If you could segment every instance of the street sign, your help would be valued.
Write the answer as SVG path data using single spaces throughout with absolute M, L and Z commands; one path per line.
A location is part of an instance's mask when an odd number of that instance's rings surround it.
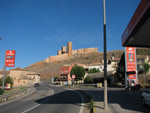
M 74 79 L 77 77 L 74 75 L 72 75 L 71 78 Z
M 5 67 L 14 67 L 15 65 L 15 50 L 6 50 L 5 63 Z

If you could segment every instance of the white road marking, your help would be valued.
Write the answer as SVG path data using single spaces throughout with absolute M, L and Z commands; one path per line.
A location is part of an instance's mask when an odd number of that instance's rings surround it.
M 39 106 L 44 103 L 50 99 L 51 99 L 54 94 L 54 90 L 45 86 L 41 86 L 46 88 L 52 90 L 52 94 L 51 97 L 50 97 L 39 104 L 36 105 L 28 109 L 21 113 L 25 113 Z
M 82 113 L 83 112 L 84 100 L 81 94 L 77 91 L 73 89 L 66 88 L 66 89 L 75 91 L 81 98 L 82 102 L 81 107 L 79 113 Z
M 74 91 L 79 94 L 82 100 L 82 104 L 80 105 L 82 105 L 80 109 L 79 113 L 82 113 L 83 112 L 84 100 L 81 94 L 77 91 Z

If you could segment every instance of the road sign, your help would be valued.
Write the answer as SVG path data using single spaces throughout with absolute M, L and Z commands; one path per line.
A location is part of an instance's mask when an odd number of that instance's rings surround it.
M 15 50 L 6 50 L 5 63 L 5 67 L 14 67 L 15 65 Z
M 77 77 L 74 75 L 72 75 L 71 78 L 74 79 Z

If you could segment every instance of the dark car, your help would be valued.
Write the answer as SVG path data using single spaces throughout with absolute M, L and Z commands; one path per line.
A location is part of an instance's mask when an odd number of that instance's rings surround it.
M 38 87 L 39 85 L 39 83 L 35 83 L 34 87 Z

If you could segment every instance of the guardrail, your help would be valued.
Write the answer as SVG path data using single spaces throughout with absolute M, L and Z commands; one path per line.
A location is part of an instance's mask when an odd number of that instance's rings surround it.
M 28 89 L 26 89 L 24 90 L 18 91 L 13 93 L 2 95 L 0 97 L 0 103 L 5 102 L 9 100 L 11 100 L 15 98 L 23 95 L 26 94 Z

